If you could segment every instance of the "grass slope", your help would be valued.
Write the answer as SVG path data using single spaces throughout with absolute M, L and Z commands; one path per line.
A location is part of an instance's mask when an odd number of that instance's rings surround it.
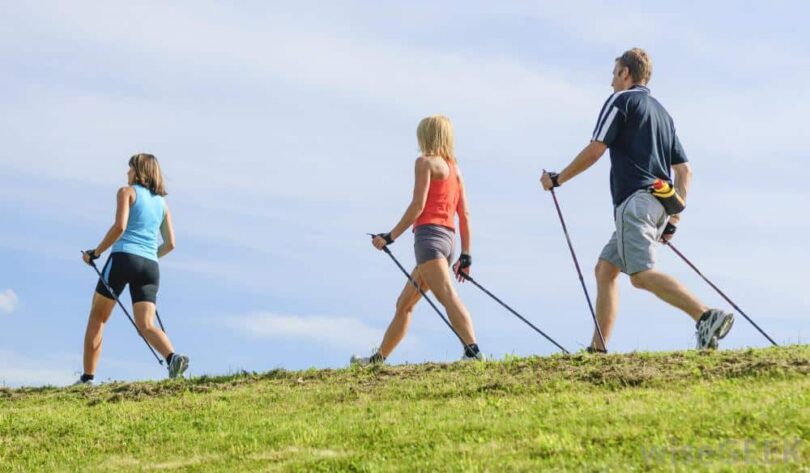
M 745 351 L 650 353 L 602 356 L 582 355 L 514 359 L 484 363 L 431 364 L 344 370 L 276 371 L 174 381 L 106 385 L 89 389 L 77 388 L 0 389 L 0 471 L 504 471 L 810 471 L 810 345 Z

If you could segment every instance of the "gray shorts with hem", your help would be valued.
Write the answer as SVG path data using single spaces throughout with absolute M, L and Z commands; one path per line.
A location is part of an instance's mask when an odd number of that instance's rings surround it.
M 446 227 L 438 225 L 420 225 L 414 231 L 414 248 L 417 266 L 431 260 L 441 258 L 447 258 L 448 264 L 452 264 L 455 235 L 454 231 Z
M 654 268 L 656 261 L 656 247 L 666 225 L 668 218 L 663 206 L 655 197 L 645 190 L 640 190 L 630 196 L 615 209 L 615 230 L 609 241 L 600 254 L 600 258 L 607 261 L 617 267 L 626 274 L 631 275 Z

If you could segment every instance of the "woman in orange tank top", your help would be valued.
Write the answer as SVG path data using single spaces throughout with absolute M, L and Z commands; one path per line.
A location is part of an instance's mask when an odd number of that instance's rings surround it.
M 392 243 L 413 224 L 414 242 L 417 264 L 411 275 L 424 292 L 431 291 L 445 308 L 451 323 L 465 344 L 463 359 L 484 359 L 477 346 L 471 317 L 452 284 L 450 268 L 455 236 L 455 218 L 458 214 L 462 250 L 458 261 L 452 266 L 458 281 L 463 281 L 462 273 L 469 274 L 471 263 L 470 251 L 471 237 L 468 206 L 463 183 L 453 151 L 453 129 L 450 120 L 443 116 L 432 116 L 422 120 L 417 129 L 417 137 L 422 155 L 415 162 L 415 179 L 413 199 L 399 222 L 389 233 L 376 235 L 372 241 L 373 246 L 379 250 Z M 408 281 L 397 301 L 395 315 L 386 332 L 380 347 L 369 357 L 352 357 L 352 363 L 362 365 L 384 362 L 406 334 L 414 307 L 421 297 L 420 292 Z

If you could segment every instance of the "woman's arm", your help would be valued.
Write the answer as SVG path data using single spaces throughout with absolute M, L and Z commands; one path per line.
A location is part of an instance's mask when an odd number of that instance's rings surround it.
M 391 230 L 391 238 L 396 239 L 412 225 L 423 211 L 426 204 L 429 189 L 430 179 L 430 171 L 428 161 L 423 157 L 419 157 L 415 163 L 415 180 L 412 200 L 398 224 Z
M 460 172 L 458 176 L 460 187 L 460 198 L 458 203 L 457 212 L 459 217 L 460 237 L 461 238 L 462 254 L 471 255 L 471 239 L 472 239 L 470 223 L 470 212 L 463 179 Z
M 165 205 L 165 216 L 160 228 L 161 234 L 163 241 L 162 245 L 158 249 L 158 257 L 161 258 L 176 248 L 175 236 L 172 223 L 171 214 L 167 202 Z
M 130 207 L 134 201 L 135 195 L 134 190 L 130 187 L 123 187 L 118 190 L 116 198 L 117 203 L 115 221 L 95 250 L 95 255 L 100 255 L 114 244 L 126 230 L 128 222 Z
M 430 171 L 428 161 L 423 157 L 419 157 L 415 163 L 415 182 L 412 200 L 398 224 L 390 231 L 390 237 L 392 241 L 399 237 L 403 233 L 412 225 L 422 212 L 426 203 L 429 189 L 430 179 Z M 378 249 L 382 249 L 388 243 L 382 236 L 375 236 L 371 243 Z
M 398 224 L 390 232 L 393 239 L 397 238 L 409 228 L 417 219 L 424 209 L 427 199 L 430 182 L 430 171 L 428 161 L 423 157 L 419 157 L 415 163 L 415 180 L 412 200 Z

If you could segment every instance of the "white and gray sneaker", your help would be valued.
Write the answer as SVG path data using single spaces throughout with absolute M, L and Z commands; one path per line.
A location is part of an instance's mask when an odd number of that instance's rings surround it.
M 169 378 L 182 378 L 184 373 L 187 369 L 189 365 L 189 357 L 185 356 L 186 355 L 175 354 L 172 358 L 171 362 L 168 366 Z
M 486 357 L 483 352 L 479 352 L 474 356 L 468 356 L 465 349 L 460 360 L 461 361 L 482 361 L 480 362 L 486 361 Z
M 363 357 L 353 354 L 350 358 L 350 365 L 364 367 L 376 364 L 383 364 L 386 359 L 379 354 L 379 349 L 374 349 L 371 356 L 367 357 Z
M 81 377 L 77 380 L 77 381 L 70 385 L 71 387 L 82 386 L 91 387 L 95 384 L 93 380 L 89 380 L 83 381 Z
M 734 318 L 733 314 L 716 309 L 709 309 L 696 324 L 697 349 L 716 349 L 718 345 L 719 340 L 725 337 L 733 326 Z

